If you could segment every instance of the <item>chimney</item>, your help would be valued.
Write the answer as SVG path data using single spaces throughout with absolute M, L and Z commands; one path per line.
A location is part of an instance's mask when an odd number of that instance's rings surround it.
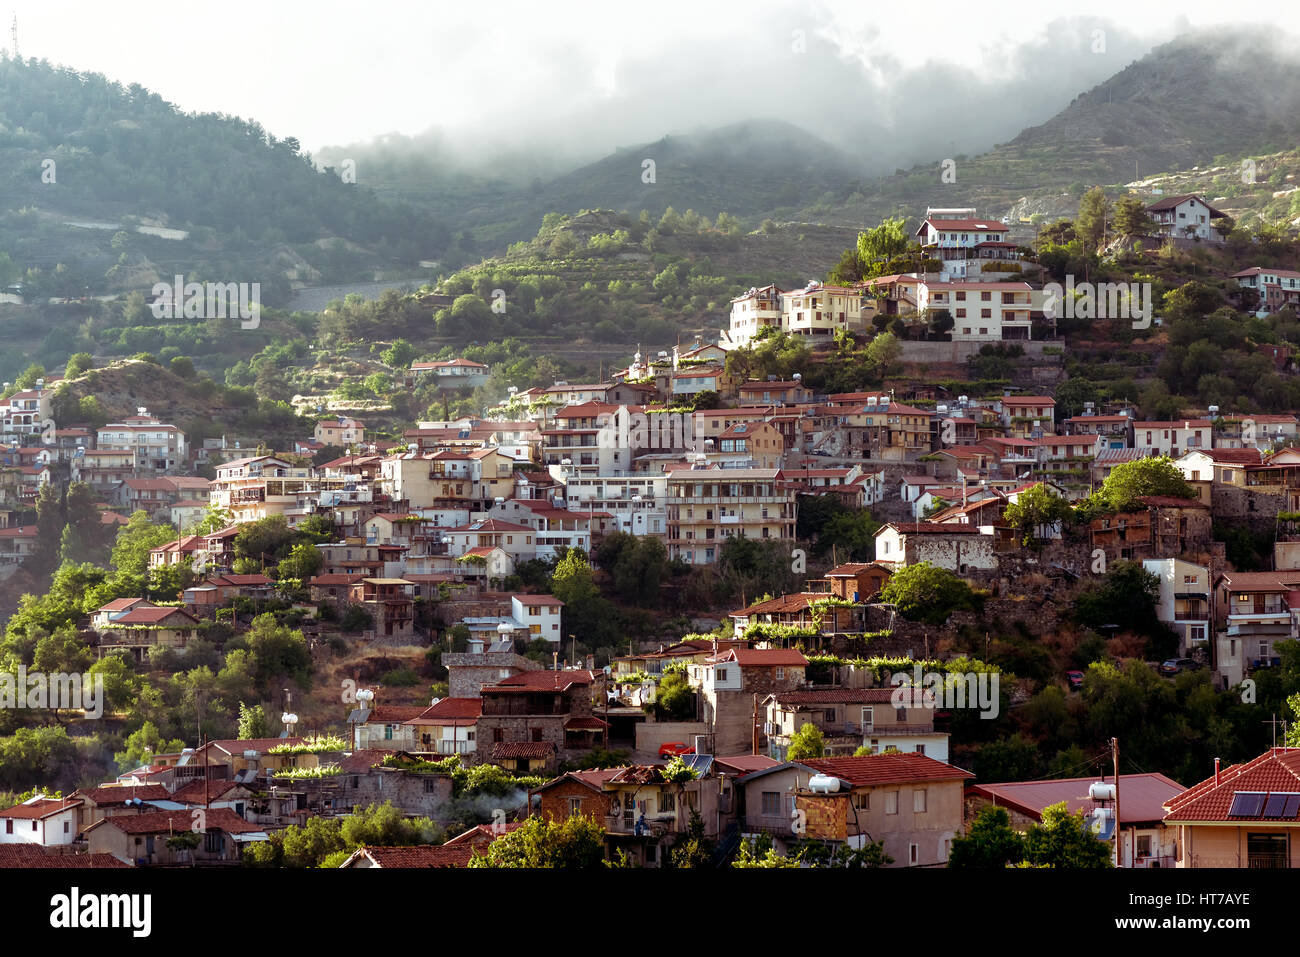
M 1220 783 L 1220 758 L 1216 757 L 1214 761 L 1214 778 L 1216 786 Z

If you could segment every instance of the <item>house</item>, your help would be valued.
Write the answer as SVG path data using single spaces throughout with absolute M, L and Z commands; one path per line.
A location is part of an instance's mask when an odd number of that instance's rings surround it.
M 1253 296 L 1249 302 L 1240 294 L 1236 297 L 1248 311 L 1253 304 L 1253 311 L 1267 315 L 1289 306 L 1296 311 L 1300 311 L 1300 272 L 1272 267 L 1253 267 L 1233 274 L 1232 278 L 1236 280 L 1241 290 L 1250 290 Z
M 979 569 L 989 570 L 998 568 L 994 547 L 994 536 L 982 533 L 980 527 L 971 524 L 922 522 L 887 523 L 875 534 L 876 562 L 893 570 L 903 566 L 926 562 L 959 574 L 966 574 L 968 570 Z
M 547 820 L 557 823 L 577 814 L 589 815 L 602 823 L 615 812 L 614 795 L 606 791 L 604 785 L 621 769 L 611 768 L 567 772 L 552 779 L 530 792 L 530 806 L 532 796 L 538 797 L 537 814 Z
M 1024 340 L 1030 339 L 1032 286 L 1025 282 L 991 282 L 990 281 L 944 282 L 920 281 L 916 287 L 917 294 L 916 311 L 923 314 L 926 310 L 948 311 L 954 322 L 951 332 L 952 342 L 982 342 Z
M 76 797 L 64 799 L 49 798 L 43 795 L 37 795 L 22 803 L 0 811 L 0 845 L 11 844 L 28 844 L 44 846 L 71 845 L 78 835 L 81 799 Z
M 780 381 L 774 380 L 763 381 L 755 380 L 740 384 L 737 388 L 737 396 L 741 406 L 767 406 L 796 405 L 810 401 L 813 393 L 799 380 Z
M 192 834 L 199 820 L 190 809 L 179 811 L 157 811 L 103 818 L 84 831 L 90 853 L 108 853 L 122 861 L 142 866 L 197 864 L 221 862 L 238 862 L 243 846 L 250 842 L 267 840 L 268 836 L 263 826 L 246 821 L 227 808 L 211 808 L 204 812 L 199 829 L 200 841 L 194 848 L 176 846 L 173 839 L 177 834 Z
M 482 700 L 478 697 L 459 698 L 449 697 L 434 701 L 432 705 L 413 717 L 406 720 L 402 723 L 411 729 L 415 741 L 413 750 L 448 755 L 454 754 L 473 755 L 477 750 L 477 725 L 482 712 Z
M 884 565 L 874 562 L 869 563 L 845 563 L 832 568 L 824 577 L 830 584 L 830 593 L 840 599 L 857 602 L 864 602 L 875 596 L 892 574 L 891 569 Z
M 774 469 L 779 467 L 784 453 L 784 441 L 779 431 L 768 422 L 737 422 L 722 432 L 714 442 L 713 448 L 705 453 L 709 462 L 724 468 Z
M 594 747 L 603 740 L 607 724 L 593 714 L 593 701 L 598 694 L 603 699 L 603 674 L 599 682 L 595 673 L 585 670 L 539 670 L 521 672 L 481 688 L 482 711 L 477 727 L 477 754 L 479 760 L 500 764 L 508 769 L 532 771 L 539 765 L 550 770 L 556 760 L 569 760 Z
M 1129 511 L 1100 515 L 1089 523 L 1090 548 L 1104 550 L 1107 560 L 1183 557 L 1195 556 L 1207 550 L 1212 539 L 1212 522 L 1210 509 L 1200 501 L 1167 496 L 1141 496 Z
M 865 329 L 877 311 L 874 297 L 866 296 L 861 288 L 824 284 L 813 279 L 803 288 L 787 292 L 782 297 L 781 330 L 791 335 L 829 342 L 837 332 L 859 332 Z
M 1135 773 L 1119 775 L 1121 868 L 1173 868 L 1177 849 L 1177 832 L 1163 823 L 1166 814 L 1165 805 L 1185 791 L 1181 785 L 1160 773 Z M 1022 832 L 1041 822 L 1043 811 L 1049 806 L 1064 802 L 1069 812 L 1090 811 L 1107 803 L 1092 800 L 1090 785 L 1097 782 L 1092 778 L 1083 777 L 1021 782 L 973 784 L 966 788 L 965 815 L 968 826 L 985 806 L 999 806 L 1007 810 L 1013 828 Z M 1108 828 L 1097 833 L 1100 840 L 1113 840 L 1114 831 L 1113 816 Z
M 1158 620 L 1165 624 L 1179 636 L 1179 657 L 1200 657 L 1200 651 L 1208 658 L 1213 617 L 1211 603 L 1213 592 L 1209 567 L 1174 558 L 1143 559 L 1144 569 L 1157 576 L 1160 582 L 1156 610 Z
M 940 260 L 943 265 L 944 278 L 974 278 L 980 275 L 982 266 L 991 261 L 1007 261 L 1017 258 L 1015 243 L 1010 241 L 1010 230 L 1005 224 L 993 219 L 982 220 L 975 218 L 975 208 L 945 210 L 928 209 L 926 217 L 916 231 L 915 235 L 927 258 Z
M 1273 644 L 1280 640 L 1295 640 L 1298 636 L 1295 610 L 1300 608 L 1300 571 L 1260 572 L 1227 571 L 1220 574 L 1215 583 L 1214 607 L 1216 634 L 1215 668 L 1225 688 L 1235 687 L 1252 669 L 1279 665 L 1281 660 Z
M 1145 454 L 1177 458 L 1185 451 L 1212 448 L 1212 423 L 1205 419 L 1173 421 L 1137 421 L 1133 423 L 1134 447 Z
M 1133 420 L 1127 415 L 1100 415 L 1087 414 L 1068 418 L 1063 422 L 1068 436 L 1102 436 L 1100 448 L 1119 449 L 1132 448 L 1132 438 Z
M 149 648 L 156 646 L 183 650 L 191 639 L 200 636 L 199 619 L 183 609 L 170 606 L 159 606 L 141 601 L 121 611 L 109 611 L 107 605 L 95 612 L 101 623 L 93 626 L 100 636 L 98 651 L 100 656 L 122 649 L 129 651 L 138 663 L 144 661 Z M 106 614 L 106 619 L 99 617 Z
M 741 793 L 739 812 L 742 835 L 770 834 L 779 850 L 794 842 L 792 822 L 800 819 L 804 825 L 802 838 L 859 848 L 869 841 L 881 842 L 894 867 L 946 865 L 954 838 L 963 834 L 963 784 L 975 775 L 924 755 L 891 753 L 864 757 L 819 758 L 780 764 L 740 777 L 735 784 Z
M 324 446 L 346 447 L 364 442 L 365 432 L 364 421 L 341 415 L 336 418 L 319 420 L 314 429 L 314 440 Z
M 360 706 L 350 713 L 347 720 L 351 733 L 351 745 L 356 750 L 377 749 L 411 751 L 419 751 L 415 726 L 409 723 L 428 710 L 420 705 L 376 705 L 368 708 L 365 702 L 357 702 Z
M 1155 225 L 1156 235 L 1182 239 L 1198 239 L 1218 242 L 1223 240 L 1223 234 L 1211 225 L 1212 220 L 1224 217 L 1224 213 L 1210 206 L 1201 196 L 1194 194 L 1183 194 L 1163 198 L 1147 206 L 1145 211 Z
M 796 649 L 755 649 L 734 647 L 712 654 L 702 662 L 687 664 L 688 681 L 699 697 L 700 719 L 712 729 L 714 753 L 737 753 L 754 749 L 762 727 L 758 724 L 757 701 L 770 693 L 798 690 L 806 684 L 807 659 Z
M 128 785 L 115 784 L 74 791 L 70 798 L 80 800 L 78 823 L 73 829 L 78 833 L 102 818 L 119 814 L 136 813 L 143 806 L 153 807 L 155 802 L 172 800 L 172 793 L 160 783 Z
M 415 637 L 413 583 L 400 578 L 371 578 L 367 577 L 350 586 L 349 599 L 354 606 L 361 608 L 369 614 L 375 637 L 389 639 L 397 643 Z
M 408 387 L 414 386 L 418 380 L 431 376 L 437 388 L 446 389 L 476 388 L 486 383 L 491 369 L 486 365 L 459 357 L 451 360 L 435 361 L 418 361 L 412 362 L 406 381 Z
M 1026 395 L 1022 396 L 1004 396 L 999 402 L 1001 409 L 1000 419 L 1003 425 L 1011 431 L 1010 435 L 1022 438 L 1037 438 L 1054 431 L 1055 427 L 1054 415 L 1055 401 L 1052 397 L 1039 395 Z
M 752 287 L 745 293 L 731 300 L 731 309 L 728 330 L 724 330 L 720 344 L 727 349 L 749 347 L 759 330 L 768 327 L 781 330 L 783 317 L 783 290 L 774 284 L 761 287 Z
M 38 539 L 38 527 L 34 525 L 0 528 L 0 566 L 20 564 L 35 553 Z
M 1166 803 L 1165 826 L 1177 833 L 1175 866 L 1182 868 L 1252 868 L 1275 869 L 1300 867 L 1300 748 L 1274 747 L 1250 761 L 1221 770 L 1217 760 L 1213 776 L 1189 788 Z
M 860 747 L 868 747 L 874 755 L 892 750 L 921 754 L 946 762 L 949 754 L 947 732 L 935 731 L 933 697 L 927 698 L 923 707 L 893 707 L 895 688 L 882 688 L 805 690 L 774 693 L 763 700 L 764 732 L 767 738 L 767 754 L 779 762 L 785 760 L 793 735 L 805 724 L 813 724 L 822 732 L 827 756 L 852 756 Z

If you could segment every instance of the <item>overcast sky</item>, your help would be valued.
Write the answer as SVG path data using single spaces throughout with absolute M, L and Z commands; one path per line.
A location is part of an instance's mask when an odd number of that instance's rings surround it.
M 110 4 L 95 0 L 0 0 L 7 47 L 10 16 L 17 13 L 21 53 L 148 87 L 185 110 L 224 112 L 258 120 L 275 136 L 297 136 L 306 150 L 361 141 L 392 132 L 413 135 L 436 127 L 451 141 L 487 149 L 520 149 L 536 143 L 596 155 L 672 133 L 757 117 L 788 119 L 845 148 L 858 148 L 882 131 L 917 134 L 925 110 L 926 141 L 949 141 L 952 154 L 984 149 L 1055 113 L 1073 98 L 1184 29 L 1233 22 L 1243 6 L 1219 3 L 1135 4 L 1130 0 L 1090 0 L 1088 4 L 928 5 L 862 0 L 815 2 L 656 0 L 422 2 L 418 0 L 226 0 L 222 3 L 139 0 Z M 1287 3 L 1251 3 L 1253 22 L 1289 22 Z M 1101 28 L 1105 52 L 1093 52 Z

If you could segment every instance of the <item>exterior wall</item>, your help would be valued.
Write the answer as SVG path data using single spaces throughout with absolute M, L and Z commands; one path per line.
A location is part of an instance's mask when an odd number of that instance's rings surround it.
M 572 815 L 570 803 L 571 799 L 580 802 L 579 813 L 594 817 L 603 825 L 606 817 L 610 815 L 614 806 L 612 794 L 593 791 L 591 787 L 572 779 L 567 779 L 539 793 L 540 806 L 538 814 L 545 819 L 553 821 L 563 821 Z
M 493 684 L 526 670 L 536 670 L 539 665 L 512 652 L 484 652 L 475 654 L 469 653 L 443 654 L 442 662 L 449 670 L 449 686 L 448 697 L 478 698 L 483 684 Z
M 1240 826 L 1209 826 L 1181 825 L 1177 828 L 1180 833 L 1178 867 L 1190 868 L 1221 867 L 1237 868 L 1251 866 L 1248 852 L 1248 834 L 1288 834 L 1288 850 L 1283 867 L 1300 868 L 1300 835 L 1295 827 L 1269 826 L 1262 823 L 1258 825 Z
M 79 828 L 78 807 L 73 807 L 49 817 L 38 820 L 6 818 L 0 821 L 0 844 L 32 844 L 44 846 L 70 845 L 77 836 Z
M 671 742 L 684 742 L 689 746 L 695 746 L 695 735 L 707 735 L 710 729 L 706 722 L 652 722 L 646 721 L 637 723 L 636 729 L 635 746 L 636 751 L 657 754 L 659 749 L 663 744 Z M 747 741 L 742 753 L 748 753 L 753 743 Z M 716 753 L 729 754 L 738 752 L 718 752 L 715 748 Z

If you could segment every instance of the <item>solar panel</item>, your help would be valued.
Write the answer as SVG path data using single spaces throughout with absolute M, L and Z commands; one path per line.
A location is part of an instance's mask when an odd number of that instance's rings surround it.
M 1269 795 L 1262 816 L 1272 818 L 1280 817 L 1282 815 L 1286 800 L 1287 795 L 1283 793 L 1274 793 Z
M 1262 816 L 1268 818 L 1293 819 L 1300 810 L 1300 793 L 1292 792 L 1276 792 L 1269 795 Z
M 1256 818 L 1260 816 L 1264 806 L 1266 794 L 1259 792 L 1235 792 L 1228 816 L 1237 817 Z

